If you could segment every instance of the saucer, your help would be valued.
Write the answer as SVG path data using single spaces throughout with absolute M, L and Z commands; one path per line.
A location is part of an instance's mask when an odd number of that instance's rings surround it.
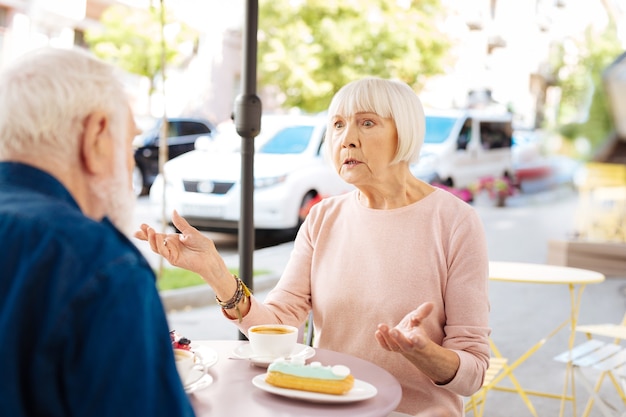
M 239 359 L 246 359 L 252 362 L 254 365 L 265 368 L 279 357 L 265 357 L 254 356 L 249 343 L 246 343 L 239 346 L 232 352 L 233 356 Z M 305 360 L 315 356 L 315 349 L 309 346 L 302 344 L 297 344 L 296 346 L 290 355 L 291 358 L 295 357 L 302 358 Z
M 187 383 L 183 385 L 186 393 L 191 393 L 207 387 L 212 384 L 213 380 L 212 376 L 200 370 L 193 369 L 190 373 L 187 379 Z
M 218 353 L 213 349 L 207 346 L 201 346 L 203 345 L 195 346 L 192 342 L 191 346 L 191 350 L 195 353 L 202 359 L 202 363 L 206 366 L 207 369 L 211 367 L 217 363 L 218 359 Z

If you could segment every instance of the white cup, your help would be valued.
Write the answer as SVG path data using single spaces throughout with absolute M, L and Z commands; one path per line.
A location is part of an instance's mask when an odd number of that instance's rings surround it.
M 253 355 L 257 358 L 267 358 L 271 359 L 290 355 L 294 350 L 297 344 L 298 329 L 293 326 L 278 324 L 254 325 L 248 329 L 248 337 Z
M 175 360 L 177 369 L 183 385 L 187 385 L 195 381 L 190 380 L 192 370 L 197 370 L 203 373 L 206 373 L 206 368 L 200 354 L 184 349 L 174 349 Z

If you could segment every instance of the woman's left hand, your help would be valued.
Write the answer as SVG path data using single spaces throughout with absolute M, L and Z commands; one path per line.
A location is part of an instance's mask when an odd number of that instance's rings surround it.
M 453 379 L 460 365 L 460 357 L 453 351 L 443 347 L 432 341 L 424 329 L 423 322 L 434 310 L 434 303 L 426 302 L 406 315 L 395 327 L 391 328 L 386 324 L 379 324 L 375 336 L 380 346 L 389 351 L 400 353 L 416 367 L 438 384 L 445 384 Z
M 434 303 L 428 302 L 421 305 L 416 309 L 407 314 L 395 327 L 391 328 L 386 324 L 379 324 L 375 336 L 381 347 L 390 351 L 410 354 L 418 350 L 424 349 L 431 340 L 421 326 L 422 321 L 434 310 Z

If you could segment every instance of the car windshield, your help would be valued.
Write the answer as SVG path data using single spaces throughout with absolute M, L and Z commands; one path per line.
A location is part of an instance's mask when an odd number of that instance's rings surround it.
M 136 147 L 141 147 L 148 146 L 154 141 L 158 138 L 159 133 L 159 129 L 156 127 L 150 127 L 152 128 L 145 129 L 138 135 L 134 139 L 132 144 Z
M 432 116 L 426 116 L 425 125 L 425 134 L 424 143 L 436 144 L 444 142 L 448 138 L 453 127 L 457 121 L 457 119 L 452 117 Z
M 314 126 L 290 126 L 279 131 L 261 147 L 259 151 L 261 153 L 278 154 L 295 154 L 302 153 L 308 146 Z

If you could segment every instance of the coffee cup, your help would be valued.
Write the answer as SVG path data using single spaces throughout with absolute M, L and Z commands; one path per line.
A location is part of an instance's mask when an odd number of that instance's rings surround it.
M 253 326 L 248 329 L 248 336 L 252 353 L 257 358 L 269 358 L 269 359 L 289 356 L 294 350 L 297 344 L 298 330 L 296 327 L 282 324 L 267 324 L 261 325 Z
M 183 385 L 187 385 L 193 382 L 191 374 L 193 370 L 197 370 L 204 374 L 206 371 L 206 367 L 200 354 L 184 349 L 174 349 L 174 354 L 176 367 Z

